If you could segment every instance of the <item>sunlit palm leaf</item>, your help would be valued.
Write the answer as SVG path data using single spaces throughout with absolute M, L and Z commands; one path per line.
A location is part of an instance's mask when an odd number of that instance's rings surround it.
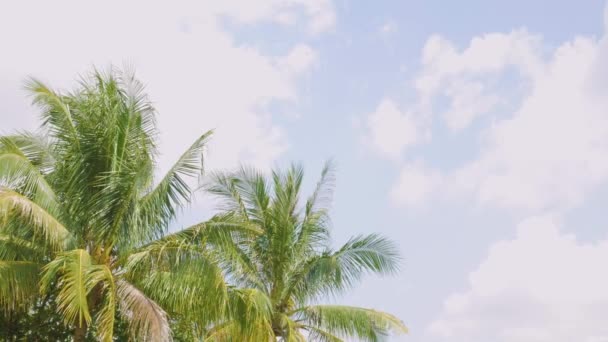
M 50 287 L 54 280 L 57 280 L 59 291 L 57 298 L 58 305 L 58 309 L 62 314 L 67 325 L 83 326 L 91 324 L 91 314 L 89 309 L 88 294 L 100 280 L 95 277 L 88 277 L 89 273 L 93 270 L 93 266 L 91 257 L 84 249 L 78 249 L 60 254 L 52 261 L 44 266 L 41 282 L 41 288 L 43 293 L 50 291 Z
M 355 338 L 364 341 L 377 341 L 393 332 L 398 333 L 407 333 L 407 329 L 398 318 L 390 314 L 370 309 L 347 306 L 333 305 L 315 305 L 296 310 L 293 314 L 308 325 L 316 327 L 327 332 L 348 338 Z
M 50 245 L 57 249 L 61 249 L 68 245 L 71 241 L 72 237 L 70 233 L 55 217 L 38 205 L 26 197 L 16 192 L 4 187 L 0 187 L 0 217 L 7 217 L 14 215 L 19 217 L 30 223 L 36 233 L 42 238 Z
M 28 194 L 35 202 L 51 212 L 56 211 L 58 206 L 56 195 L 53 189 L 41 173 L 39 168 L 35 166 L 15 144 L 10 138 L 0 137 L 0 145 L 3 145 L 0 149 L 0 184 L 13 189 L 20 189 L 23 194 Z

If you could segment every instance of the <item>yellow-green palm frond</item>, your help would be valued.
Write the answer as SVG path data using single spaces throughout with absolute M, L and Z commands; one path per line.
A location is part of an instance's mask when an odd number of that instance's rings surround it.
M 10 216 L 16 216 L 28 223 L 34 231 L 36 237 L 44 239 L 44 241 L 57 250 L 61 250 L 72 242 L 72 235 L 64 225 L 50 213 L 40 206 L 28 198 L 10 189 L 4 187 L 0 187 L 0 219 L 8 220 Z
M 318 331 L 312 333 L 319 335 L 319 331 L 325 331 L 329 334 L 366 341 L 374 342 L 393 334 L 406 334 L 408 331 L 404 324 L 396 317 L 387 313 L 371 309 L 348 306 L 336 305 L 312 305 L 296 310 L 291 313 L 297 320 L 303 324 L 316 328 Z
M 92 319 L 89 307 L 89 294 L 97 284 L 106 280 L 100 276 L 98 266 L 94 265 L 91 257 L 87 251 L 82 249 L 78 249 L 59 254 L 56 258 L 44 266 L 42 272 L 41 287 L 42 293 L 46 293 L 50 291 L 51 284 L 55 281 L 59 291 L 57 296 L 58 310 L 63 315 L 66 325 L 74 325 L 78 326 L 89 325 Z

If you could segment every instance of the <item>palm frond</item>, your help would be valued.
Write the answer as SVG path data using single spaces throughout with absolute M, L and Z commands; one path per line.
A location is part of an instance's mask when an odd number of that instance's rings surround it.
M 52 143 L 47 135 L 40 134 L 24 131 L 11 135 L 3 136 L 0 145 L 0 150 L 5 151 L 13 151 L 18 148 L 19 153 L 27 158 L 41 173 L 46 175 L 53 170 L 54 165 L 57 161 L 55 150 Z
M 204 189 L 219 200 L 219 209 L 225 212 L 231 212 L 236 214 L 246 221 L 250 220 L 247 204 L 244 199 L 239 184 L 245 181 L 239 177 L 238 174 L 228 174 L 216 172 L 209 175 L 209 179 L 204 186 Z
M 188 317 L 196 317 L 202 322 L 211 322 L 222 316 L 226 309 L 227 286 L 221 270 L 213 261 L 205 258 L 201 258 L 197 260 L 191 260 L 172 265 L 170 269 L 156 267 L 140 280 L 134 279 L 148 295 L 163 307 L 170 312 L 180 313 Z
M 328 160 L 325 164 L 322 170 L 320 179 L 317 183 L 313 194 L 308 198 L 306 202 L 305 215 L 307 216 L 318 210 L 327 210 L 332 200 L 336 177 L 335 176 L 335 167 L 332 160 Z
M 387 313 L 369 309 L 356 307 L 336 305 L 312 305 L 297 310 L 291 313 L 306 324 L 339 336 L 347 338 L 354 338 L 364 341 L 374 342 L 386 337 L 392 333 L 401 334 L 406 334 L 408 330 L 398 318 Z
M 40 268 L 38 263 L 27 261 L 18 261 L 12 260 L 10 261 L 0 260 L 0 308 L 7 310 L 13 310 L 22 305 L 26 305 L 34 299 L 38 292 L 38 283 Z
M 27 222 L 34 228 L 34 232 L 41 236 L 49 245 L 58 250 L 62 249 L 72 242 L 72 237 L 68 229 L 51 214 L 37 204 L 26 197 L 16 192 L 4 187 L 0 187 L 0 217 L 8 218 L 13 215 L 19 217 Z
M 398 269 L 399 255 L 396 246 L 389 240 L 376 234 L 365 236 L 354 237 L 338 250 L 334 252 L 329 251 L 317 256 L 312 257 L 295 266 L 295 271 L 291 276 L 283 294 L 282 298 L 289 298 L 293 295 L 301 303 L 330 294 L 338 294 L 345 290 L 353 287 L 365 274 L 372 273 L 383 275 L 393 273 Z
M 319 180 L 312 195 L 306 201 L 304 212 L 304 216 L 296 234 L 297 236 L 294 248 L 296 254 L 308 253 L 317 248 L 326 248 L 326 245 L 329 240 L 329 228 L 330 220 L 328 212 L 332 198 L 335 181 L 334 167 L 332 162 L 328 161 L 324 166 Z
M 182 155 L 154 189 L 143 197 L 140 201 L 140 220 L 143 228 L 157 232 L 160 229 L 165 229 L 168 224 L 175 216 L 178 210 L 191 200 L 192 191 L 187 179 L 203 173 L 203 153 L 208 140 L 213 132 L 208 131 L 197 139 Z
M 30 261 L 39 261 L 43 257 L 45 250 L 31 241 L 13 235 L 9 235 L 0 233 L 0 260 L 11 261 L 19 260 Z
M 298 328 L 303 330 L 308 331 L 308 336 L 311 341 L 326 342 L 344 342 L 343 339 L 324 330 L 314 326 L 298 324 Z
M 42 114 L 43 126 L 47 127 L 59 138 L 65 141 L 78 145 L 79 141 L 69 104 L 67 104 L 62 95 L 56 93 L 39 80 L 31 78 L 26 83 L 26 89 L 31 93 L 34 104 L 40 106 L 43 110 Z
M 238 325 L 240 331 L 243 335 L 250 336 L 269 336 L 271 330 L 272 310 L 272 302 L 265 292 L 255 289 L 229 288 L 228 295 L 227 316 Z
M 22 150 L 17 146 L 13 140 L 7 137 L 0 137 L 0 184 L 13 189 L 19 189 L 21 193 L 26 194 L 38 204 L 47 210 L 52 211 L 56 211 L 58 207 L 57 197 L 53 189 L 41 173 L 39 167 L 35 166 Z
M 102 297 L 101 306 L 95 318 L 97 335 L 102 341 L 107 342 L 113 341 L 115 317 L 117 302 L 116 286 L 115 285 L 114 276 L 108 266 L 104 265 L 96 265 L 91 267 L 91 271 L 87 273 L 87 281 L 97 284 L 102 284 L 100 290 L 103 291 Z
M 118 301 L 121 312 L 124 317 L 129 323 L 129 327 L 133 336 L 146 341 L 156 341 L 161 342 L 168 341 L 172 341 L 172 337 L 168 319 L 166 313 L 158 304 L 148 297 L 139 289 L 125 280 L 119 279 L 116 283 Z
M 91 314 L 89 309 L 88 296 L 90 292 L 101 280 L 98 276 L 90 276 L 91 272 L 95 269 L 90 255 L 84 249 L 78 249 L 59 254 L 56 258 L 43 267 L 42 271 L 41 290 L 43 294 L 49 292 L 51 284 L 56 280 L 58 284 L 59 292 L 57 296 L 58 310 L 63 315 L 66 325 L 74 325 L 78 326 L 89 325 L 91 322 Z

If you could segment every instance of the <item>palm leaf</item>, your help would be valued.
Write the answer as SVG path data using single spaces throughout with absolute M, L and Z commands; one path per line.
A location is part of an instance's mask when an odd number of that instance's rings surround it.
M 187 149 L 155 188 L 143 197 L 140 201 L 140 219 L 142 226 L 149 230 L 153 230 L 164 229 L 171 220 L 175 217 L 177 210 L 190 200 L 192 191 L 188 183 L 187 178 L 202 174 L 203 168 L 203 154 L 207 141 L 213 132 L 209 131 L 202 135 Z
M 42 117 L 44 126 L 49 127 L 54 134 L 65 141 L 78 145 L 79 143 L 78 136 L 69 105 L 64 101 L 64 97 L 54 92 L 40 81 L 32 78 L 26 82 L 26 88 L 32 95 L 33 99 L 33 103 L 41 107 L 43 111 Z
M 109 342 L 113 340 L 116 304 L 116 288 L 113 275 L 109 267 L 105 265 L 96 265 L 91 267 L 91 271 L 87 273 L 87 281 L 96 284 L 102 284 L 101 289 L 103 292 L 103 297 L 101 306 L 95 318 L 97 334 L 102 341 Z
M 40 267 L 38 263 L 27 261 L 10 261 L 0 260 L 0 305 L 3 309 L 14 310 L 19 306 L 28 304 L 34 299 L 38 291 L 38 282 Z
M 90 273 L 95 270 L 91 257 L 84 249 L 78 249 L 59 254 L 54 260 L 44 266 L 42 273 L 41 288 L 43 294 L 50 292 L 50 285 L 57 279 L 59 291 L 57 298 L 58 306 L 58 310 L 63 315 L 66 325 L 74 325 L 78 326 L 89 325 L 91 322 L 91 314 L 89 308 L 88 295 L 91 291 L 101 280 L 99 277 L 91 277 Z
M 308 259 L 295 267 L 295 272 L 290 276 L 290 280 L 283 293 L 282 298 L 286 299 L 295 296 L 302 303 L 329 294 L 337 294 L 354 286 L 366 273 L 391 274 L 397 270 L 399 259 L 396 246 L 389 240 L 376 234 L 371 235 L 355 237 L 348 241 L 345 245 L 335 252 L 326 252 Z
M 38 204 L 47 210 L 51 211 L 55 211 L 58 206 L 56 194 L 45 178 L 41 173 L 39 168 L 34 165 L 12 140 L 6 137 L 0 137 L 0 184 L 15 189 L 20 189 L 22 193 L 27 194 Z
M 297 310 L 291 313 L 309 325 L 328 332 L 334 334 L 348 338 L 356 338 L 363 341 L 378 341 L 391 333 L 404 334 L 408 331 L 401 321 L 396 317 L 387 313 L 369 309 L 356 307 L 336 305 L 312 305 Z
M 148 297 L 138 288 L 126 281 L 121 279 L 116 282 L 118 302 L 123 316 L 129 323 L 131 334 L 138 339 L 149 341 L 157 341 L 159 342 L 172 341 L 172 337 L 167 315 L 163 309 L 158 304 Z
M 8 218 L 13 215 L 19 217 L 27 222 L 34 228 L 34 232 L 43 237 L 47 243 L 57 250 L 62 249 L 71 242 L 72 237 L 69 231 L 52 215 L 44 209 L 26 197 L 16 192 L 4 187 L 0 187 L 0 217 Z
M 297 326 L 301 329 L 308 331 L 310 340 L 314 341 L 325 342 L 344 342 L 344 340 L 339 337 L 332 334 L 326 331 L 316 327 L 307 325 L 301 325 L 301 324 Z

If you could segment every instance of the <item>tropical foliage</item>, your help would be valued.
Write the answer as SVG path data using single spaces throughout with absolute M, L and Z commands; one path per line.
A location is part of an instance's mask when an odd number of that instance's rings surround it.
M 354 237 L 338 249 L 330 249 L 330 221 L 328 212 L 333 190 L 334 176 L 331 165 L 327 163 L 312 195 L 302 202 L 301 193 L 303 178 L 303 169 L 295 164 L 285 171 L 276 170 L 267 178 L 262 172 L 243 167 L 235 173 L 211 175 L 207 190 L 218 197 L 223 211 L 259 229 L 262 233 L 251 238 L 236 241 L 229 249 L 221 250 L 226 259 L 223 265 L 227 275 L 243 294 L 255 299 L 248 302 L 257 303 L 255 321 L 248 324 L 256 327 L 254 335 L 240 336 L 237 340 L 261 341 L 266 340 L 301 341 L 342 341 L 344 337 L 349 340 L 376 341 L 392 333 L 405 333 L 407 330 L 400 320 L 390 314 L 365 308 L 340 305 L 323 305 L 318 303 L 321 299 L 341 294 L 351 288 L 367 273 L 388 274 L 396 272 L 398 264 L 397 248 L 388 240 L 376 234 Z M 234 322 L 227 321 L 213 328 L 208 336 L 239 336 L 239 325 Z
M 171 337 L 167 311 L 189 311 L 218 306 L 223 300 L 223 278 L 211 258 L 207 258 L 206 246 L 220 240 L 222 234 L 207 234 L 214 229 L 238 230 L 237 225 L 223 225 L 217 218 L 213 223 L 197 225 L 178 233 L 188 237 L 189 248 L 182 248 L 174 235 L 166 235 L 168 225 L 192 196 L 188 178 L 201 174 L 203 150 L 211 132 L 204 133 L 185 151 L 165 176 L 154 182 L 156 139 L 155 113 L 140 84 L 131 74 L 114 70 L 106 74 L 97 72 L 82 80 L 80 88 L 71 93 L 58 93 L 36 80 L 31 80 L 27 87 L 42 112 L 41 134 L 23 133 L 0 137 L 0 303 L 5 311 L 27 311 L 43 297 L 52 295 L 64 324 L 73 328 L 74 340 L 83 340 L 93 324 L 97 338 L 111 341 L 116 323 L 116 312 L 127 323 L 133 335 L 145 340 L 168 341 Z M 198 291 L 211 294 L 205 302 L 189 300 Z M 190 273 L 195 271 L 206 275 L 194 284 L 187 282 Z
M 336 250 L 331 249 L 328 211 L 334 175 L 328 164 L 314 192 L 304 203 L 300 203 L 303 170 L 295 166 L 284 172 L 276 170 L 268 180 L 262 173 L 245 167 L 234 173 L 211 174 L 205 190 L 221 199 L 221 211 L 211 219 L 173 233 L 167 230 L 182 208 L 190 203 L 197 177 L 202 176 L 204 147 L 212 132 L 202 133 L 162 177 L 155 178 L 157 153 L 155 111 L 134 74 L 113 69 L 105 73 L 97 71 L 82 79 L 78 88 L 71 92 L 59 92 L 32 78 L 26 86 L 41 113 L 42 123 L 39 131 L 0 136 L 0 323 L 4 329 L 2 338 L 35 340 L 44 337 L 55 340 L 123 340 L 168 341 L 172 340 L 237 341 L 302 340 L 335 341 L 353 338 L 373 342 L 388 334 L 407 331 L 401 322 L 390 314 L 363 308 L 317 304 L 321 299 L 347 291 L 367 273 L 388 274 L 397 271 L 398 255 L 393 243 L 377 235 L 355 237 Z

